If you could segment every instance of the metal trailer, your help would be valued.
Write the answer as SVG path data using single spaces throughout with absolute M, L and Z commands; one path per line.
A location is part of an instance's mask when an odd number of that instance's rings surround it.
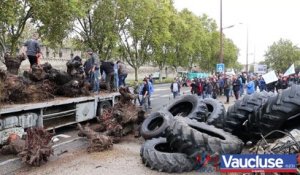
M 22 136 L 24 132 L 24 129 L 32 127 L 43 127 L 49 130 L 51 129 L 73 124 L 80 122 L 89 120 L 101 115 L 104 108 L 110 107 L 114 105 L 118 100 L 121 94 L 118 93 L 101 93 L 100 95 L 88 96 L 73 98 L 56 98 L 47 102 L 31 103 L 12 105 L 6 105 L 0 106 L 0 145 L 4 144 L 11 133 L 15 133 Z

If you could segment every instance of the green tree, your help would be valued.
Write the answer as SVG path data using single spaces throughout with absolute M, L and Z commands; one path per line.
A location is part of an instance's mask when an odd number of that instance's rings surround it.
M 201 58 L 199 61 L 199 65 L 202 70 L 210 72 L 210 71 L 214 71 L 215 69 L 216 64 L 219 63 L 220 47 L 220 33 L 217 29 L 217 25 L 215 21 L 204 14 L 204 15 L 200 17 L 200 20 L 205 29 L 205 33 L 202 37 L 202 43 Z M 224 35 L 223 38 L 224 44 L 223 42 L 224 52 L 224 63 L 226 67 L 239 69 L 240 65 L 237 60 L 239 51 L 237 47 L 233 42 L 233 41 L 229 39 Z
M 200 17 L 200 20 L 203 26 L 205 31 L 205 35 L 203 35 L 203 41 L 201 54 L 201 58 L 198 63 L 200 68 L 205 71 L 209 72 L 215 69 L 215 65 L 219 62 L 219 57 L 218 59 L 219 54 L 220 46 L 219 48 L 220 43 L 219 40 L 220 36 L 218 31 L 217 30 L 217 25 L 215 21 L 204 14 L 204 15 Z
M 269 45 L 268 49 L 265 54 L 265 62 L 268 66 L 277 71 L 284 72 L 292 63 L 296 63 L 299 61 L 300 55 L 300 49 L 289 40 L 281 39 L 277 42 L 274 42 L 270 47 Z
M 174 55 L 173 59 L 170 60 L 169 64 L 173 66 L 176 70 L 180 66 L 190 69 L 196 64 L 199 63 L 202 56 L 203 48 L 204 41 L 206 40 L 204 27 L 201 22 L 199 17 L 198 17 L 188 10 L 186 8 L 180 12 L 175 14 L 175 20 L 171 24 L 171 32 L 174 43 L 173 47 Z
M 232 40 L 225 38 L 224 43 L 224 63 L 228 68 L 232 68 L 235 67 L 236 63 L 237 63 L 238 55 L 239 50 L 238 49 L 235 45 Z
M 129 0 L 127 1 L 120 1 L 119 5 L 120 21 L 123 21 L 119 31 L 119 51 L 123 59 L 134 69 L 135 73 L 135 80 L 139 79 L 138 78 L 138 69 L 148 61 L 151 55 L 150 42 L 152 41 L 150 40 L 152 33 L 151 28 L 154 15 L 155 7 L 156 9 L 156 4 L 154 0 Z
M 99 54 L 100 59 L 107 60 L 111 58 L 114 50 L 116 48 L 116 44 L 118 40 L 118 27 L 120 20 L 118 20 L 118 0 L 97 0 L 86 2 L 86 3 L 93 7 L 88 10 L 86 15 L 80 18 L 75 21 L 74 30 L 77 35 L 75 41 L 77 48 L 84 49 L 88 47 L 92 49 Z
M 162 81 L 162 71 L 163 69 L 169 61 L 169 60 L 173 58 L 174 49 L 174 41 L 171 35 L 171 21 L 174 20 L 175 15 L 174 17 L 175 10 L 171 1 L 166 1 L 163 3 L 159 3 L 157 4 L 154 12 L 153 13 L 153 17 L 151 21 L 152 25 L 151 26 L 151 31 L 150 46 L 152 51 L 152 55 L 151 60 L 159 69 L 159 80 Z
M 58 0 L 47 1 L 35 0 L 16 0 L 12 1 L 8 0 L 3 0 L 5 1 L 1 1 L 0 7 L 1 7 L 0 17 L 1 28 L 0 26 L 1 38 L 1 46 L 9 45 L 11 54 L 16 55 L 18 44 L 19 46 L 20 38 L 27 23 L 30 22 L 36 26 L 39 30 L 43 38 L 53 45 L 61 42 L 64 37 L 69 33 L 70 25 L 72 21 L 73 17 L 79 15 L 81 10 L 78 8 L 81 8 L 80 2 L 75 0 L 64 1 Z
M 18 3 L 17 1 L 3 0 L 4 1 L 0 1 L 0 55 L 1 53 L 0 57 L 3 57 L 5 52 L 6 52 L 6 46 L 7 40 L 8 30 L 7 26 L 12 24 L 15 23 L 16 18 L 15 9 L 16 8 L 18 7 Z
M 2 24 L 1 27 L 3 45 L 6 47 L 6 45 L 9 45 L 10 51 L 12 55 L 15 55 L 16 53 L 19 40 L 24 29 L 27 21 L 29 20 L 33 13 L 32 14 L 32 9 L 29 4 L 29 2 L 20 0 L 12 1 L 6 0 L 8 1 L 2 1 L 1 7 L 6 8 L 6 11 L 9 15 L 6 17 L 2 15 L 0 15 L 4 18 L 0 19 Z
M 48 43 L 50 47 L 55 48 L 53 47 L 61 46 L 64 38 L 68 36 L 68 34 L 72 31 L 73 25 L 73 21 L 78 17 L 85 15 L 84 12 L 86 9 L 90 8 L 90 4 L 84 2 L 90 0 L 84 0 L 80 1 L 76 0 L 70 0 L 66 1 L 58 0 L 45 1 L 37 0 L 27 0 L 30 2 L 30 6 L 33 10 L 32 20 L 38 27 L 39 34 L 40 34 L 44 41 Z

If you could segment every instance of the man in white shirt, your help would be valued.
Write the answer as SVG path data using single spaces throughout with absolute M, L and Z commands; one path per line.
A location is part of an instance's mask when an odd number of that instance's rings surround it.
M 173 83 L 171 83 L 171 88 L 170 86 L 171 92 L 173 93 L 173 97 L 175 100 L 176 97 L 176 95 L 177 97 L 180 91 L 180 86 L 178 82 L 177 82 L 175 78 Z

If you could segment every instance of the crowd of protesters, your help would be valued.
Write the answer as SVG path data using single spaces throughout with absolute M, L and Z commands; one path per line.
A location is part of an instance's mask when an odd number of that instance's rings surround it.
M 278 81 L 273 82 L 268 84 L 266 83 L 261 75 L 248 75 L 245 73 L 234 75 L 229 75 L 223 74 L 211 76 L 207 78 L 195 78 L 189 82 L 185 76 L 181 79 L 176 78 L 174 82 L 171 85 L 171 90 L 173 93 L 175 99 L 178 93 L 174 93 L 172 89 L 174 87 L 174 83 L 178 82 L 180 85 L 176 90 L 189 85 L 191 88 L 191 93 L 196 94 L 201 98 L 212 98 L 216 99 L 223 95 L 227 97 L 225 103 L 230 103 L 230 97 L 234 97 L 237 101 L 242 95 L 246 94 L 250 95 L 257 91 L 265 91 L 270 92 L 268 91 L 277 92 L 281 90 L 281 89 L 285 89 L 293 84 L 300 84 L 300 74 L 295 74 L 287 76 L 284 76 L 281 74 L 278 75 Z

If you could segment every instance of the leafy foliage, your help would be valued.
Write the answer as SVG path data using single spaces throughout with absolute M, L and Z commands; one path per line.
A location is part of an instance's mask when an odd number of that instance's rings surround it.
M 117 6 L 117 1 L 112 0 L 92 1 L 86 0 L 86 5 L 92 7 L 88 10 L 87 10 L 85 15 L 81 17 L 76 19 L 75 24 L 73 30 L 75 31 L 76 35 L 75 39 L 75 43 L 77 47 L 82 49 L 91 48 L 99 54 L 100 59 L 107 60 L 111 58 L 117 42 L 118 40 L 118 25 L 117 14 L 118 10 L 116 4 Z
M 72 25 L 75 18 L 83 15 L 83 12 L 87 6 L 82 4 L 79 0 L 70 0 L 66 1 L 58 0 L 45 1 L 37 0 L 30 0 L 30 6 L 33 8 L 34 14 L 32 17 L 34 22 L 39 25 L 38 29 L 43 39 L 48 41 L 52 47 L 54 46 L 61 45 L 63 39 L 70 33 L 72 29 Z
M 83 50 L 90 48 L 97 52 L 101 60 L 121 59 L 127 62 L 134 70 L 137 78 L 139 68 L 149 62 L 151 62 L 159 68 L 160 72 L 168 66 L 176 68 L 181 67 L 190 69 L 197 64 L 204 71 L 213 71 L 218 60 L 220 43 L 219 42 L 220 35 L 217 29 L 217 23 L 206 15 L 197 16 L 187 9 L 181 11 L 177 11 L 174 6 L 172 0 L 64 0 L 53 0 L 49 1 L 43 0 L 1 0 L 0 5 L 0 52 L 5 49 L 5 45 L 9 45 L 12 53 L 16 53 L 19 43 L 27 37 L 30 32 L 38 31 L 43 40 L 43 43 L 52 48 L 59 47 L 68 41 L 69 46 L 71 42 L 76 48 Z M 231 67 L 238 66 L 237 62 L 238 50 L 232 41 L 228 39 L 224 35 L 224 61 L 226 65 Z
M 122 55 L 122 57 L 130 66 L 134 68 L 135 72 L 135 79 L 138 80 L 137 74 L 137 70 L 148 61 L 151 53 L 150 44 L 153 33 L 152 28 L 152 20 L 154 19 L 155 5 L 155 1 L 143 0 L 129 0 L 126 2 L 121 2 L 120 0 L 119 7 L 121 12 L 120 21 L 123 21 L 120 27 L 119 36 L 119 42 L 120 48 L 119 50 Z
M 265 54 L 266 60 L 265 58 L 265 62 L 268 66 L 277 71 L 283 72 L 288 69 L 288 68 L 292 63 L 296 63 L 299 62 L 300 55 L 300 51 L 298 47 L 295 45 L 289 40 L 280 39 L 278 42 L 274 42 L 268 49 Z

